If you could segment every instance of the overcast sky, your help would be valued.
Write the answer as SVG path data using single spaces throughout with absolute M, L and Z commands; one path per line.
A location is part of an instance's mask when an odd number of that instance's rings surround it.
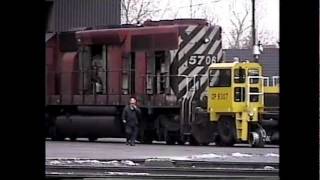
M 216 24 L 220 25 L 225 32 L 229 30 L 231 25 L 230 21 L 231 13 L 231 8 L 234 8 L 239 14 L 244 13 L 245 7 L 249 8 L 250 12 L 248 19 L 248 23 L 251 23 L 251 0 L 192 0 L 193 8 L 192 6 L 193 14 L 193 18 L 203 18 L 205 12 L 209 16 L 215 17 Z M 279 39 L 279 0 L 256 0 L 256 28 L 259 30 L 267 31 L 273 35 L 275 39 Z M 157 19 L 172 19 L 172 17 L 181 18 L 190 18 L 190 0 L 161 0 L 159 6 L 162 10 L 166 9 L 165 13 L 161 13 Z

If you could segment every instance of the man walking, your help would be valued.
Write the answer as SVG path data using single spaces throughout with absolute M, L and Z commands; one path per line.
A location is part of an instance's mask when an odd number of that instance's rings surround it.
M 134 146 L 138 131 L 139 117 L 140 119 L 141 112 L 140 108 L 137 107 L 136 103 L 136 99 L 132 97 L 129 101 L 129 105 L 125 106 L 125 107 L 122 113 L 122 118 L 123 122 L 125 125 L 126 136 L 127 140 L 126 144 L 128 145 L 129 144 L 132 146 Z

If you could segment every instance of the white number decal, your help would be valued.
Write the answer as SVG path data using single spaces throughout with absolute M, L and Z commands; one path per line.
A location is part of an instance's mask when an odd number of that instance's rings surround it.
M 190 56 L 189 63 L 191 65 L 197 64 L 196 63 L 197 61 L 196 56 Z
M 211 60 L 210 56 L 207 56 L 206 59 L 206 65 L 210 65 L 211 64 Z
M 217 56 L 213 56 L 212 59 L 212 63 L 216 63 L 217 58 L 215 57 Z
M 216 56 L 206 55 L 208 56 L 200 55 L 194 55 L 190 56 L 188 63 L 190 65 L 207 66 L 213 63 L 216 63 L 217 59 Z
M 202 56 L 198 56 L 199 62 L 198 60 L 198 65 L 202 65 L 202 63 L 205 58 L 205 56 L 201 55 Z

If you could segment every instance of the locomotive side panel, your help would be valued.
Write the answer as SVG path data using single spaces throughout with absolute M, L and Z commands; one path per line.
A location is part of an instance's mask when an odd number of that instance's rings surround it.
M 106 47 L 108 48 L 107 55 L 107 80 L 106 85 L 107 83 L 107 88 L 108 100 L 108 104 L 113 104 L 117 103 L 120 94 L 122 94 L 122 71 L 121 71 L 123 63 L 122 54 L 121 50 L 118 46 L 110 45 Z
M 145 93 L 145 85 L 146 85 L 145 81 L 145 77 L 147 69 L 147 62 L 146 55 L 145 51 L 137 51 L 135 54 L 135 94 L 139 97 L 143 96 Z

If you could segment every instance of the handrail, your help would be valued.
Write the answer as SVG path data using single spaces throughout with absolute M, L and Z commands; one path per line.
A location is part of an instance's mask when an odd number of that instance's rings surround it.
M 266 86 L 264 82 L 264 85 L 267 87 L 274 87 L 279 85 L 279 82 L 278 82 L 280 78 L 279 76 L 273 76 L 269 77 L 265 77 L 266 79 L 265 80 L 267 81 Z M 271 78 L 271 82 L 270 84 L 270 80 Z
M 264 91 L 264 80 L 267 79 L 268 79 L 268 77 L 260 76 L 247 76 L 247 89 L 246 93 L 247 91 L 246 96 L 247 94 L 246 101 L 247 107 L 249 107 L 250 103 L 250 95 L 255 95 L 262 96 L 262 104 L 264 104 L 264 97 L 263 99 Z M 262 80 L 262 84 L 261 91 L 259 92 L 252 92 L 251 94 L 250 89 L 251 86 L 250 79 L 257 79 Z M 259 84 L 258 82 L 257 84 Z

